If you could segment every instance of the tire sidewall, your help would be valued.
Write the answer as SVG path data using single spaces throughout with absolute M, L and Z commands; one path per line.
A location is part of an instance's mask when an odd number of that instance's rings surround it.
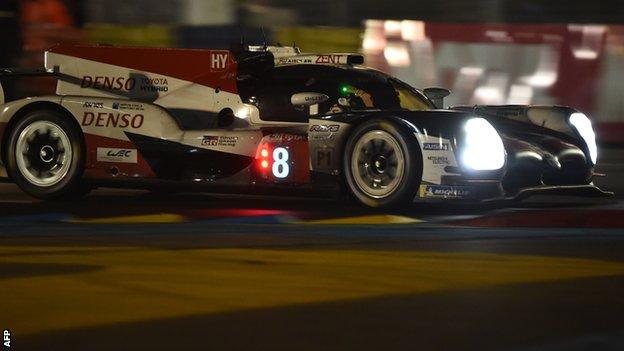
M 407 128 L 387 119 L 376 119 L 362 123 L 355 128 L 345 145 L 343 159 L 344 181 L 351 194 L 359 201 L 365 205 L 372 207 L 395 207 L 399 205 L 412 202 L 419 188 L 422 177 L 422 158 L 419 145 L 415 137 Z M 373 130 L 381 130 L 390 134 L 398 143 L 404 155 L 405 162 L 404 167 L 404 174 L 402 180 L 392 194 L 381 198 L 374 198 L 364 193 L 358 186 L 355 181 L 351 168 L 351 163 L 357 141 L 366 133 Z
M 85 158 L 85 148 L 82 134 L 79 128 L 70 120 L 65 116 L 58 112 L 50 110 L 37 110 L 29 113 L 17 122 L 10 132 L 7 151 L 7 169 L 13 180 L 20 188 L 30 195 L 40 199 L 51 199 L 62 198 L 78 191 L 84 168 Z M 16 146 L 20 133 L 29 125 L 38 121 L 48 121 L 56 124 L 64 130 L 68 137 L 72 147 L 72 156 L 70 168 L 64 178 L 54 185 L 47 187 L 42 187 L 31 183 L 23 176 L 18 167 L 15 154 L 16 150 Z

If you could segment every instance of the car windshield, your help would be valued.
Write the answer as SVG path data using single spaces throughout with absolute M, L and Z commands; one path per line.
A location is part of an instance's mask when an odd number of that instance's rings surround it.
M 383 110 L 405 110 L 412 111 L 425 110 L 433 108 L 431 102 L 422 94 L 407 84 L 397 79 L 388 76 L 378 71 L 358 69 L 348 71 L 344 81 L 339 86 L 339 97 L 337 103 L 336 109 L 346 108 L 352 110 L 366 110 L 370 109 Z

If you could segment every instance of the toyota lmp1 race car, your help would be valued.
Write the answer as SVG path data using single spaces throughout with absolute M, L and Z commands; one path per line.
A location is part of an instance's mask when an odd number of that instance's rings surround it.
M 241 46 L 232 50 L 201 50 L 59 45 L 45 52 L 45 68 L 39 74 L 56 78 L 56 94 L 5 102 L 0 90 L 0 124 L 2 176 L 16 182 L 26 193 L 41 199 L 63 199 L 79 196 L 98 186 L 112 186 L 157 189 L 165 184 L 176 187 L 191 185 L 214 192 L 248 192 L 290 193 L 297 189 L 308 189 L 317 194 L 335 194 L 339 188 L 369 207 L 385 207 L 426 200 L 473 200 L 520 199 L 536 192 L 593 196 L 609 195 L 591 184 L 598 153 L 592 123 L 583 113 L 564 106 L 462 106 L 443 109 L 443 99 L 450 91 L 439 88 L 418 90 L 393 77 L 363 66 L 363 57 L 356 54 L 304 54 L 294 47 Z M 0 79 L 38 73 L 6 70 L 0 72 Z

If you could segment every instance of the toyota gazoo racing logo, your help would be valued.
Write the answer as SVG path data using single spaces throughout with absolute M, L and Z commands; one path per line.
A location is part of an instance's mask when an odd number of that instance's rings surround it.
M 105 148 L 97 148 L 97 162 L 105 162 L 128 163 L 137 163 L 137 149 Z

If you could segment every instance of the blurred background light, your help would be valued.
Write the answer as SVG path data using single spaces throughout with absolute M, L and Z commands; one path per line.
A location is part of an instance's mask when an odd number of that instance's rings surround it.
M 405 43 L 387 43 L 387 44 L 384 50 L 384 56 L 387 61 L 389 65 L 397 67 L 408 67 L 411 63 L 409 53 L 407 47 Z
M 452 88 L 453 94 L 447 98 L 449 105 L 484 102 L 574 105 L 592 118 L 601 140 L 624 141 L 624 90 L 620 88 L 624 77 L 624 8 L 624 2 L 612 0 L 585 3 L 567 2 L 564 10 L 553 2 L 537 2 L 497 0 L 449 0 L 445 2 L 410 2 L 402 0 L 387 0 L 381 4 L 375 0 L 210 0 L 169 0 L 156 2 L 152 0 L 2 0 L 0 4 L 0 66 L 42 67 L 44 50 L 57 43 L 89 43 L 119 45 L 227 49 L 237 43 L 261 44 L 265 41 L 289 46 L 295 44 L 308 52 L 362 52 L 365 56 L 365 64 L 393 75 L 418 88 L 434 85 Z M 40 84 L 25 80 L 21 82 L 2 81 L 8 98 L 54 92 L 54 84 Z M 506 75 L 504 84 L 496 83 L 501 73 Z

